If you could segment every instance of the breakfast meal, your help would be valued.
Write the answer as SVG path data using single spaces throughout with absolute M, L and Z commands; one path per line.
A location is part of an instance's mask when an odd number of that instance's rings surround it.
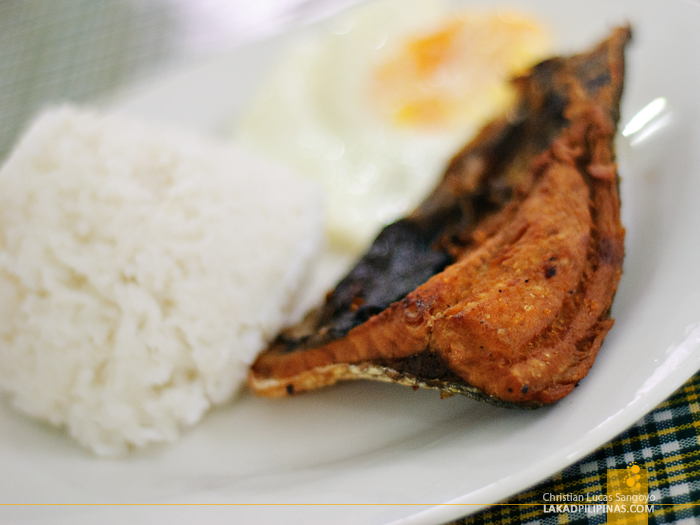
M 274 165 L 254 157 L 227 143 L 117 115 L 60 106 L 44 113 L 32 124 L 0 171 L 0 385 L 18 410 L 66 429 L 75 439 L 98 454 L 109 455 L 156 442 L 173 441 L 182 428 L 196 423 L 211 406 L 228 402 L 244 386 L 249 365 L 283 325 L 294 321 L 289 314 L 312 260 L 316 258 L 322 239 L 322 197 L 319 188 Z
M 369 379 L 439 390 L 444 397 L 458 393 L 503 406 L 536 407 L 564 398 L 588 372 L 613 321 L 609 314 L 622 269 L 624 250 L 614 146 L 629 29 L 619 28 L 589 53 L 543 60 L 550 53 L 548 32 L 536 22 L 515 12 L 455 13 L 439 2 L 424 0 L 381 0 L 330 21 L 330 33 L 317 33 L 290 54 L 251 104 L 235 144 L 119 114 L 65 105 L 47 109 L 28 127 L 0 171 L 0 388 L 18 411 L 61 428 L 98 455 L 114 455 L 152 443 L 170 442 L 213 407 L 230 401 L 246 385 L 259 396 L 284 397 L 351 379 Z M 318 268 L 342 251 L 342 265 L 365 253 L 323 301 Z
M 380 229 L 414 209 L 437 183 L 447 161 L 477 131 L 483 122 L 502 113 L 513 101 L 516 93 L 507 79 L 552 54 L 551 39 L 545 24 L 526 15 L 509 10 L 458 9 L 442 0 L 381 0 L 365 3 L 302 35 L 282 56 L 251 101 L 236 132 L 236 138 L 256 153 L 294 169 L 299 175 L 322 184 L 326 197 L 326 228 L 333 249 L 349 253 L 350 262 L 364 251 Z
M 463 394 L 503 406 L 535 407 L 554 402 L 566 396 L 588 372 L 613 321 L 609 314 L 622 270 L 624 249 L 614 145 L 624 73 L 624 51 L 632 32 L 624 26 L 588 53 L 546 60 L 513 81 L 520 97 L 516 106 L 489 124 L 451 161 L 440 184 L 412 214 L 384 228 L 359 262 L 326 298 L 325 303 L 309 313 L 301 323 L 286 328 L 255 362 L 249 376 L 249 385 L 256 394 L 273 397 L 287 396 L 350 379 L 372 379 L 440 390 L 444 395 Z

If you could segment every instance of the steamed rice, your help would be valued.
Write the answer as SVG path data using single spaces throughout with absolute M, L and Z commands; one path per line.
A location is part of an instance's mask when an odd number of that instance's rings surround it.
M 197 422 L 212 405 L 224 403 L 238 391 L 256 354 L 286 321 L 291 301 L 321 240 L 321 194 L 290 174 L 216 142 L 122 117 L 63 107 L 45 112 L 31 127 L 0 171 L 0 384 L 20 411 L 67 428 L 73 437 L 99 454 L 113 454 L 151 442 L 172 441 L 183 427 Z

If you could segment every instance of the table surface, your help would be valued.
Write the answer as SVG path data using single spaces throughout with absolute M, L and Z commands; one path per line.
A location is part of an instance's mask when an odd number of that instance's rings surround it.
M 258 0 L 254 3 L 207 0 L 192 1 L 182 0 L 139 1 L 135 0 L 0 0 L 0 158 L 4 158 L 28 120 L 45 105 L 62 101 L 89 102 L 108 94 L 116 88 L 255 38 L 271 34 L 295 20 L 314 18 L 353 1 L 340 1 Z M 536 486 L 476 514 L 457 520 L 455 524 L 510 523 L 606 523 L 606 513 L 546 513 L 543 505 L 545 494 L 605 494 L 607 468 L 624 469 L 634 462 L 648 470 L 649 494 L 655 497 L 655 511 L 649 515 L 649 523 L 700 523 L 700 373 L 696 375 L 670 398 L 622 434 L 596 451 Z

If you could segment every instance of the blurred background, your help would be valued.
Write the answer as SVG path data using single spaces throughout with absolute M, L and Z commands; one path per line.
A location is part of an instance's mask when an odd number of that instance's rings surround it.
M 329 15 L 357 1 L 355 0 L 30 0 L 0 0 L 0 159 L 4 159 L 18 135 L 31 117 L 42 107 L 55 102 L 89 102 L 108 95 L 119 87 L 157 75 L 175 67 L 278 32 L 293 23 L 309 23 Z

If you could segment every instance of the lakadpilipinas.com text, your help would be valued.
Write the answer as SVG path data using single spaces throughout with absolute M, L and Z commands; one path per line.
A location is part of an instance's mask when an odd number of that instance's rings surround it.
M 652 513 L 654 509 L 654 497 L 642 494 L 619 494 L 611 495 L 589 494 L 561 494 L 545 493 L 543 497 L 545 513 L 585 513 L 590 514 L 613 513 Z

